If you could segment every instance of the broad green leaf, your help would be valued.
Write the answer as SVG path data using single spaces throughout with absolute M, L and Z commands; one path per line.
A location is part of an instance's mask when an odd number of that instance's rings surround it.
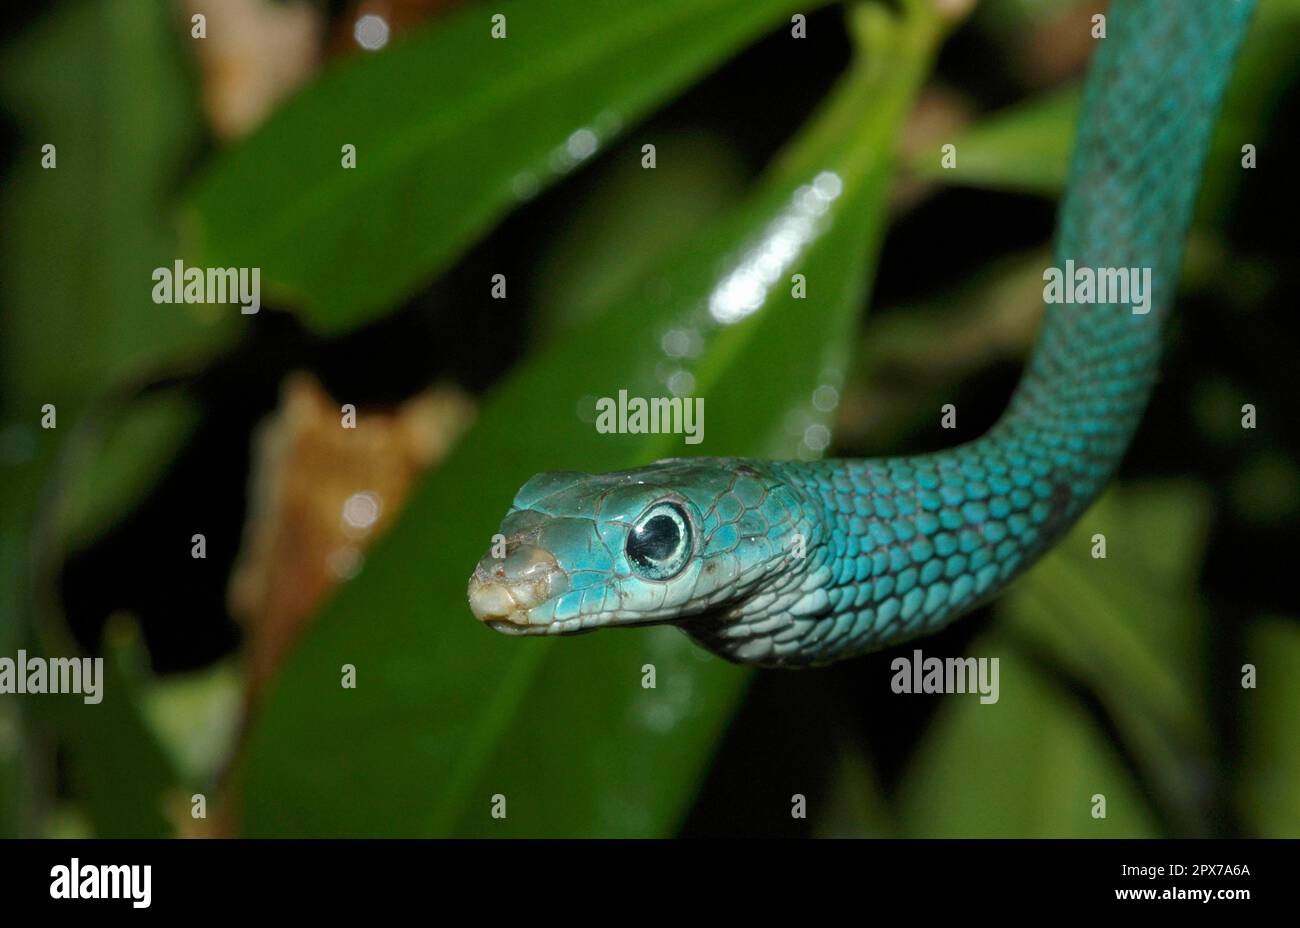
M 290 102 L 251 138 L 228 152 L 199 184 L 191 200 L 199 250 L 204 264 L 262 267 L 263 282 L 281 298 L 300 305 L 307 322 L 323 330 L 343 330 L 383 314 L 445 267 L 506 212 L 564 176 L 653 108 L 794 10 L 807 13 L 825 0 L 799 4 L 789 0 L 506 0 L 490 8 L 473 5 L 373 55 L 354 56 Z M 493 39 L 491 16 L 505 15 L 507 37 Z M 356 168 L 342 168 L 342 146 L 355 145 Z
M 672 832 L 697 786 L 708 756 L 745 683 L 747 673 L 699 651 L 672 629 L 613 631 L 563 641 L 506 639 L 478 625 L 466 610 L 465 584 L 518 487 L 537 471 L 574 468 L 602 472 L 680 454 L 799 453 L 810 426 L 826 422 L 810 400 L 818 385 L 838 382 L 844 350 L 876 258 L 891 171 L 892 141 L 930 61 L 940 27 L 920 11 L 898 21 L 872 5 L 855 21 L 869 52 L 752 197 L 667 260 L 631 298 L 525 363 L 490 397 L 476 426 L 439 470 L 419 487 L 392 531 L 375 546 L 362 573 L 328 604 L 285 668 L 251 729 L 239 779 L 245 834 L 325 834 L 660 835 Z M 594 398 L 626 389 L 633 395 L 661 396 L 688 377 L 687 395 L 704 397 L 707 412 L 703 444 L 687 447 L 680 436 L 601 436 L 593 428 Z M 665 354 L 665 334 L 699 347 L 676 359 Z M 809 298 L 791 298 L 790 275 L 806 274 Z M 348 662 L 357 668 L 356 689 L 340 687 L 340 667 Z M 490 817 L 491 796 L 506 796 L 507 818 Z M 646 663 L 656 666 L 657 687 L 641 687 Z M 737 298 L 757 293 L 756 305 Z
M 1297 719 L 1300 712 L 1300 624 L 1293 618 L 1272 617 L 1255 621 L 1248 633 L 1242 661 L 1254 666 L 1254 687 L 1242 687 L 1239 696 L 1243 725 L 1243 754 L 1237 767 L 1239 816 L 1252 835 L 1268 837 L 1300 838 L 1300 739 L 1296 737 Z M 1234 682 L 1244 679 L 1245 672 L 1231 676 Z
M 37 423 L 42 403 L 57 404 L 61 429 L 71 425 L 80 406 L 92 395 L 159 362 L 202 354 L 228 332 L 232 307 L 154 304 L 152 270 L 170 266 L 179 255 L 165 209 L 171 185 L 199 142 L 199 122 L 172 6 L 159 0 L 100 0 L 60 5 L 6 50 L 0 70 L 0 101 L 22 127 L 16 162 L 0 198 L 0 227 L 8 230 L 0 254 L 0 382 L 9 415 Z M 42 168 L 42 145 L 55 144 L 56 168 Z
M 947 695 L 903 780 L 898 802 L 904 833 L 911 837 L 1150 837 L 1160 832 L 1155 819 L 1113 745 L 1074 698 L 1000 636 L 987 636 L 970 645 L 967 656 L 999 658 L 999 701 L 983 705 L 978 694 Z M 1094 797 L 1105 796 L 1105 818 L 1093 818 Z
M 538 340 L 565 336 L 573 326 L 617 305 L 618 297 L 706 223 L 737 202 L 743 193 L 745 171 L 740 156 L 721 135 L 691 130 L 657 138 L 658 165 L 652 172 L 642 168 L 636 144 L 622 146 L 599 171 L 583 201 L 564 225 L 554 229 L 541 262 L 536 302 L 531 314 Z

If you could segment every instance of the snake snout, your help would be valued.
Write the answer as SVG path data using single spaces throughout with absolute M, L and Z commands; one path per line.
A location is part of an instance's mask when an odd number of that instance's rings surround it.
M 529 611 L 539 604 L 565 591 L 568 585 L 567 577 L 549 550 L 530 544 L 518 544 L 508 548 L 506 557 L 498 558 L 489 553 L 480 560 L 469 581 L 468 592 L 469 605 L 475 617 L 499 630 L 516 631 L 548 624 L 531 616 Z

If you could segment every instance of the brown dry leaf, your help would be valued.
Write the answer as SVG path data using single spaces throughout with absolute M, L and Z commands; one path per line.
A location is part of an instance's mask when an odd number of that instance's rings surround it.
M 224 0 L 216 4 L 203 0 L 186 0 L 187 19 L 198 13 L 206 17 L 206 38 L 193 40 L 202 70 L 204 106 L 214 133 L 223 140 L 241 137 L 257 126 L 276 104 L 310 79 L 320 69 L 325 22 L 320 12 L 309 3 L 262 0 Z
M 442 458 L 473 419 L 473 402 L 457 388 L 445 386 L 429 389 L 391 411 L 356 410 L 354 428 L 344 427 L 345 411 L 309 373 L 295 373 L 286 379 L 279 408 L 260 428 L 255 442 L 248 525 L 229 591 L 230 611 L 246 626 L 250 697 L 260 692 L 326 593 L 359 570 L 366 549 L 400 511 L 415 480 Z

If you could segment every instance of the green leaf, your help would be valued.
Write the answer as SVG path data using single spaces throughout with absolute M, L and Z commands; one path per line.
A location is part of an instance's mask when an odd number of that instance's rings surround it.
M 869 760 L 848 731 L 841 730 L 837 757 L 829 775 L 831 786 L 827 791 L 824 804 L 818 809 L 813 824 L 813 834 L 818 837 L 842 838 L 853 837 L 894 837 L 897 832 L 892 810 Z
M 153 487 L 191 435 L 198 422 L 198 408 L 192 400 L 178 392 L 164 392 L 140 397 L 120 410 L 106 413 L 108 421 L 93 423 L 93 430 L 87 430 L 85 444 L 76 448 L 76 459 L 70 468 L 73 478 L 61 503 L 62 534 L 67 548 L 73 549 L 89 543 L 138 505 L 149 489 Z
M 999 700 L 983 705 L 978 695 L 948 695 L 905 775 L 898 800 L 905 835 L 912 837 L 1149 837 L 1158 833 L 1157 823 L 1115 749 L 1078 702 L 997 635 L 978 639 L 968 650 L 969 656 L 999 658 Z M 1106 818 L 1093 818 L 1094 795 L 1105 796 Z
M 928 149 L 914 153 L 907 167 L 919 177 L 951 184 L 1054 196 L 1064 187 L 1077 121 L 1080 97 L 1077 87 L 1037 97 L 994 114 L 954 138 L 955 168 L 943 168 L 939 150 Z
M 189 784 L 205 789 L 215 784 L 237 738 L 243 712 L 246 687 L 244 675 L 236 662 L 228 661 L 195 672 L 149 679 L 142 684 L 139 702 L 146 720 L 172 764 Z
M 6 466 L 0 499 L 0 645 L 9 653 L 20 646 L 36 652 L 29 606 L 52 601 L 49 589 L 32 589 L 33 523 L 39 494 L 53 474 L 59 448 L 93 398 L 164 363 L 177 363 L 205 355 L 232 332 L 230 317 L 188 306 L 154 305 L 152 271 L 178 257 L 165 209 L 171 184 L 199 141 L 199 119 L 173 7 L 163 0 L 101 0 L 60 4 L 5 48 L 0 73 L 0 102 L 23 128 L 14 164 L 0 196 L 0 224 L 6 231 L 0 257 L 0 388 L 3 400 L 0 459 Z M 99 835 L 154 835 L 166 833 L 158 796 L 175 778 L 142 723 L 130 688 L 121 686 L 110 666 L 103 704 L 96 706 L 53 696 L 30 714 L 53 720 Z M 57 407 L 57 429 L 40 428 L 42 404 Z M 55 167 L 41 167 L 45 144 L 55 145 Z M 47 733 L 26 732 L 26 744 L 48 745 Z M 120 499 L 93 501 L 101 517 Z M 117 470 L 115 485 L 126 491 L 126 469 Z M 71 643 L 59 641 L 58 656 L 72 654 Z M 58 626 L 57 616 L 47 615 L 47 626 Z
M 1210 506 L 1204 491 L 1193 484 L 1169 483 L 1116 488 L 1102 498 L 1037 566 L 1019 580 L 997 606 L 1009 621 L 1006 627 L 1096 694 L 1124 738 L 1126 746 L 1156 785 L 1177 829 L 1194 832 L 1205 819 L 1203 785 L 1209 772 L 1211 744 L 1208 706 L 1202 695 L 1207 691 L 1208 617 L 1195 582 L 1208 530 Z M 1097 534 L 1106 536 L 1106 558 L 1092 557 Z
M 1278 117 L 1280 107 L 1294 86 L 1295 63 L 1300 57 L 1300 0 L 1259 0 L 1224 99 L 1220 120 L 1213 139 L 1203 190 L 1198 205 L 1198 216 L 1220 225 L 1233 203 L 1238 186 L 1252 182 L 1258 171 L 1242 169 L 1243 145 L 1254 144 L 1260 167 L 1266 166 L 1276 148 L 1271 143 L 1284 137 L 1280 128 L 1288 122 Z
M 505 0 L 490 9 L 472 6 L 374 55 L 354 56 L 289 103 L 246 142 L 228 152 L 195 189 L 192 203 L 199 250 L 207 264 L 262 267 L 263 281 L 281 298 L 300 305 L 307 322 L 323 330 L 344 330 L 384 313 L 444 268 L 506 212 L 563 176 L 650 110 L 795 9 L 805 12 L 825 1 L 801 4 L 786 0 Z M 490 16 L 500 11 L 507 19 L 507 38 L 492 38 Z M 356 169 L 342 168 L 343 145 L 355 145 Z
M 537 471 L 573 468 L 602 472 L 679 454 L 799 453 L 808 426 L 826 421 L 810 400 L 817 386 L 836 380 L 881 236 L 895 135 L 930 61 L 939 26 L 926 14 L 896 22 L 874 6 L 861 12 L 869 53 L 755 194 L 662 265 L 628 301 L 524 364 L 489 398 L 477 425 L 435 474 L 418 488 L 394 528 L 374 548 L 362 573 L 328 604 L 279 677 L 250 732 L 240 780 L 245 834 L 508 834 L 663 835 L 680 821 L 747 674 L 689 645 L 675 629 L 612 631 L 563 641 L 509 639 L 477 625 L 466 609 L 465 584 L 518 487 Z M 594 398 L 626 389 L 633 395 L 664 395 L 664 378 L 680 370 L 694 381 L 685 394 L 704 397 L 708 413 L 703 444 L 691 448 L 677 436 L 608 436 L 593 429 Z M 711 295 L 729 309 L 728 288 L 756 279 L 754 259 L 777 243 L 794 246 L 758 287 L 759 305 L 746 317 L 723 326 L 710 315 Z M 664 334 L 675 329 L 700 346 L 698 355 L 674 360 L 662 348 Z M 790 275 L 806 274 L 810 298 L 792 299 Z M 358 671 L 356 689 L 340 688 L 340 668 L 348 662 Z M 506 796 L 507 818 L 489 816 L 492 795 Z M 641 687 L 645 664 L 656 665 L 657 688 Z
M 1253 836 L 1300 838 L 1300 740 L 1296 736 L 1296 721 L 1300 698 L 1300 624 L 1293 618 L 1274 617 L 1255 621 L 1248 634 L 1242 660 L 1255 666 L 1255 687 L 1241 689 L 1242 716 L 1245 722 L 1238 791 L 1240 816 Z
M 617 305 L 617 298 L 704 225 L 737 202 L 743 193 L 745 172 L 740 157 L 721 135 L 693 130 L 656 138 L 658 162 L 653 172 L 641 168 L 639 150 L 635 145 L 622 146 L 593 180 L 591 189 L 563 227 L 556 228 L 542 258 L 532 316 L 539 338 L 565 337 L 573 326 Z
M 850 456 L 872 456 L 895 453 L 902 438 L 914 434 L 933 423 L 933 410 L 940 408 L 964 382 L 996 362 L 1019 363 L 1028 353 L 1042 318 L 1042 269 L 1051 261 L 1046 249 L 1036 249 L 992 261 L 970 280 L 955 288 L 948 288 L 923 302 L 888 308 L 873 320 L 859 342 L 837 430 L 837 447 Z
M 31 748 L 25 742 L 25 718 L 21 715 L 18 702 L 10 699 L 0 701 L 0 837 L 18 837 L 27 830 L 27 823 L 23 820 L 30 815 L 27 797 L 31 795 L 31 789 L 29 765 L 24 762 L 25 752 Z
M 907 167 L 917 176 L 937 182 L 1055 197 L 1065 188 L 1081 98 L 1078 87 L 1050 91 L 991 115 L 951 140 L 956 148 L 956 167 L 942 168 L 938 151 L 931 149 L 914 153 Z M 1242 182 L 1241 145 L 1252 142 L 1258 149 L 1269 132 L 1273 116 L 1293 76 L 1293 63 L 1300 54 L 1300 3 L 1295 0 L 1261 0 L 1242 49 L 1212 142 L 1198 215 L 1201 221 L 1218 221 L 1231 202 L 1236 185 Z
M 164 210 L 171 183 L 199 142 L 199 124 L 187 67 L 181 56 L 172 6 L 159 0 L 102 0 L 61 5 L 6 50 L 0 72 L 0 101 L 25 126 L 14 167 L 0 200 L 0 227 L 22 234 L 6 235 L 0 254 L 0 378 L 8 413 L 37 422 L 41 403 L 57 404 L 60 428 L 70 426 L 78 409 L 92 395 L 163 360 L 200 355 L 229 333 L 230 308 L 154 304 L 152 269 L 171 265 L 179 254 Z M 42 145 L 56 145 L 57 167 L 42 169 Z
M 84 800 L 86 809 L 98 837 L 166 837 L 173 832 L 166 815 L 166 804 L 174 799 L 178 775 L 145 723 L 140 711 L 136 685 L 111 656 L 104 659 L 100 704 L 86 705 L 80 695 L 52 695 L 43 700 L 38 711 L 52 721 L 68 743 L 70 776 L 77 795 Z

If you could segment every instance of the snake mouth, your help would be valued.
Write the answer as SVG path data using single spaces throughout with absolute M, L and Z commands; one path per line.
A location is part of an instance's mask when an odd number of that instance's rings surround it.
M 547 627 L 544 626 L 530 626 L 526 622 L 522 623 L 517 622 L 512 619 L 496 619 L 479 617 L 488 627 L 499 633 L 514 636 L 523 636 L 539 634 Z
M 568 589 L 568 578 L 552 554 L 543 548 L 531 545 L 518 545 L 503 559 L 485 558 L 478 564 L 469 581 L 467 593 L 470 608 L 475 617 L 497 631 L 513 635 L 546 632 L 551 623 L 549 618 L 534 615 L 532 609 Z
M 525 634 L 530 628 L 539 629 L 544 626 L 534 623 L 530 615 L 531 608 L 547 598 L 545 580 L 535 581 L 512 582 L 501 578 L 483 578 L 477 571 L 470 579 L 467 593 L 470 609 L 476 618 L 498 631 L 510 634 Z

